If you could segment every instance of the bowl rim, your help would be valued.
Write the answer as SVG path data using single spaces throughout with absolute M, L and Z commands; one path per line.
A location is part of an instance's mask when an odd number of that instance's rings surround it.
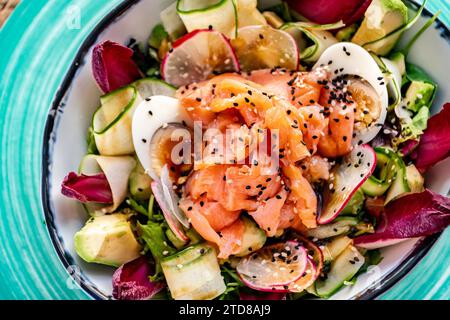
M 41 189 L 42 207 L 47 228 L 54 248 L 65 269 L 70 270 L 75 263 L 72 255 L 65 249 L 63 241 L 54 222 L 54 214 L 51 203 L 50 189 L 51 185 L 50 181 L 51 173 L 50 167 L 52 155 L 52 147 L 55 140 L 53 133 L 56 126 L 56 113 L 65 106 L 65 100 L 70 89 L 73 81 L 83 63 L 84 58 L 96 41 L 101 33 L 133 6 L 143 0 L 123 0 L 99 21 L 82 43 L 55 95 L 48 112 L 43 135 L 41 172 Z M 443 232 L 422 238 L 415 244 L 413 249 L 400 265 L 395 268 L 357 295 L 351 298 L 362 300 L 376 299 L 392 287 L 408 274 L 426 255 Z M 113 297 L 105 294 L 92 283 L 82 270 L 69 274 L 90 297 L 96 300 L 109 300 Z M 450 29 L 438 18 L 434 23 L 440 30 L 441 36 L 450 41 Z M 425 7 L 422 16 L 430 17 L 434 15 Z M 416 0 L 405 0 L 417 8 L 420 6 Z

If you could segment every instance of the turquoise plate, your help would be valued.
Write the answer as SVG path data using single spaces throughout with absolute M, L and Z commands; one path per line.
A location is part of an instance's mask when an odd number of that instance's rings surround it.
M 78 270 L 66 269 L 61 262 L 63 248 L 55 248 L 59 243 L 54 233 L 50 233 L 44 213 L 41 192 L 41 174 L 47 170 L 42 168 L 43 139 L 48 112 L 76 58 L 80 48 L 92 32 L 102 27 L 112 12 L 117 13 L 127 6 L 126 1 L 116 0 L 80 0 L 72 1 L 22 0 L 4 27 L 0 31 L 0 120 L 1 136 L 0 151 L 1 161 L 0 190 L 0 299 L 91 299 L 97 297 L 94 292 L 89 295 L 84 289 L 90 284 L 74 280 L 72 276 Z M 413 262 L 426 255 L 414 268 L 407 268 L 393 276 L 389 284 L 390 289 L 380 296 L 381 299 L 450 299 L 450 230 L 446 230 L 435 242 L 436 237 L 428 239 L 431 250 L 422 250 Z M 450 18 L 450 4 L 446 1 L 430 1 L 428 7 L 431 12 L 442 8 L 441 20 L 448 25 Z M 80 21 L 73 21 L 74 12 L 80 12 Z

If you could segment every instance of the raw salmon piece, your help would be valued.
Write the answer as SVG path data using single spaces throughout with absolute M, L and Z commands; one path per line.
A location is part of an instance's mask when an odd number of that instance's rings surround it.
M 289 101 L 294 105 L 298 107 L 311 105 L 316 103 L 319 101 L 322 85 L 317 82 L 323 80 L 328 79 L 328 75 L 325 73 L 318 73 L 318 74 L 299 72 L 276 70 L 269 70 L 259 70 L 251 72 L 246 78 L 262 86 L 268 91 Z
M 233 223 L 238 219 L 240 215 L 240 211 L 228 211 L 219 203 L 215 201 L 210 201 L 205 197 L 207 196 L 203 196 L 195 201 L 185 200 L 183 207 L 184 211 L 188 208 L 199 213 L 205 217 L 208 221 L 209 225 L 217 232 Z
M 303 176 L 310 182 L 318 182 L 322 180 L 329 180 L 329 173 L 331 166 L 327 159 L 322 157 L 318 155 L 313 156 L 305 159 L 301 162 L 301 167 L 303 170 Z
M 303 121 L 302 125 L 300 127 L 302 131 L 303 135 L 303 139 L 306 144 L 307 148 L 311 154 L 315 154 L 320 140 L 323 137 L 325 128 L 327 128 L 328 124 L 328 120 L 323 115 L 323 107 L 317 105 L 313 105 L 315 106 L 302 107 L 298 109 L 299 114 L 300 114 Z
M 185 188 L 185 193 L 191 196 L 194 200 L 200 198 L 205 192 L 208 200 L 220 201 L 224 194 L 225 182 L 224 178 L 227 166 L 223 165 L 215 165 L 201 170 L 195 171 L 190 175 L 187 181 Z
M 241 248 L 244 231 L 245 228 L 243 222 L 239 219 L 235 221 L 231 224 L 223 228 L 218 232 L 216 232 L 209 222 L 207 217 L 202 214 L 192 206 L 195 206 L 190 198 L 181 199 L 179 206 L 190 220 L 193 227 L 204 239 L 217 245 L 219 249 L 219 258 L 225 259 L 229 257 L 229 255 L 237 253 Z
M 353 106 L 349 104 L 333 101 L 335 100 L 330 99 L 330 93 L 328 90 L 321 98 L 321 102 L 325 107 L 325 114 L 328 115 L 328 130 L 324 129 L 324 136 L 320 139 L 318 147 L 319 153 L 323 156 L 332 158 L 342 156 L 347 154 L 351 151 L 352 145 L 352 139 L 354 124 L 354 115 Z M 327 103 L 331 100 L 331 104 Z
M 228 73 L 217 76 L 210 80 L 205 81 L 184 86 L 178 89 L 176 93 L 176 97 L 179 101 L 182 107 L 186 108 L 189 114 L 194 121 L 200 121 L 205 125 L 210 123 L 216 118 L 215 112 L 211 111 L 210 106 L 211 100 L 216 97 L 215 86 L 224 79 L 236 79 L 242 81 L 246 80 L 237 74 Z
M 188 198 L 184 198 L 179 202 L 179 206 L 190 220 L 193 227 L 205 240 L 215 243 L 220 247 L 221 239 L 219 235 L 212 227 L 206 217 L 196 210 L 193 210 L 193 203 L 192 199 Z
M 308 181 L 303 177 L 301 169 L 293 165 L 288 166 L 283 168 L 283 173 L 287 178 L 289 183 L 289 187 L 291 192 L 288 199 L 294 203 L 301 221 L 306 227 L 311 228 L 315 228 L 317 225 L 316 219 L 317 209 L 317 198 L 315 193 Z
M 308 228 L 307 228 L 302 224 L 301 219 L 298 213 L 295 205 L 291 202 L 286 202 L 282 208 L 281 210 L 280 219 L 280 223 L 278 227 L 279 231 L 282 230 L 289 228 L 293 229 L 303 234 L 307 231 Z
M 280 222 L 281 210 L 286 200 L 287 196 L 286 190 L 282 189 L 276 196 L 260 204 L 257 210 L 249 213 L 254 219 L 261 229 L 262 229 L 266 232 L 267 236 L 272 237 L 276 235 Z
M 227 211 L 220 203 L 216 202 L 210 202 L 206 201 L 202 208 L 200 199 L 197 204 L 201 207 L 200 212 L 206 217 L 212 228 L 216 231 L 218 231 L 230 225 L 240 217 L 240 211 Z
M 234 79 L 223 79 L 222 81 L 218 82 L 215 91 L 218 95 L 210 102 L 210 107 L 212 111 L 217 112 L 233 108 L 238 109 L 247 125 L 254 123 L 263 118 L 266 110 L 272 106 L 272 103 L 270 98 L 260 90 L 260 86 L 249 81 L 245 81 Z
M 302 124 L 302 120 L 297 112 L 296 108 L 290 107 L 281 103 L 267 110 L 264 125 L 274 132 L 278 132 L 280 151 L 282 151 L 282 157 L 292 163 L 299 161 L 310 155 L 310 154 L 303 140 L 303 134 L 300 128 Z
M 227 227 L 222 229 L 219 233 L 220 237 L 219 252 L 218 258 L 222 259 L 226 259 L 233 254 L 237 254 L 241 250 L 244 232 L 245 230 L 245 226 L 242 220 L 238 218 L 234 223 Z

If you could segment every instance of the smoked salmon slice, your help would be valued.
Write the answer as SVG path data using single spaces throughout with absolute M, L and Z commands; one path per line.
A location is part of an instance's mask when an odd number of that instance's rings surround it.
M 308 181 L 303 177 L 301 169 L 293 165 L 288 166 L 283 168 L 283 174 L 287 177 L 289 185 L 288 186 L 291 192 L 288 199 L 293 202 L 294 202 L 296 210 L 303 224 L 308 228 L 315 228 L 317 225 L 316 219 L 317 211 L 317 198 L 315 193 Z

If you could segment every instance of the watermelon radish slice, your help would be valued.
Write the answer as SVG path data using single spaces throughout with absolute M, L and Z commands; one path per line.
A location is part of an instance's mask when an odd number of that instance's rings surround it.
M 185 234 L 183 230 L 182 226 L 172 211 L 169 209 L 170 207 L 166 200 L 162 186 L 160 182 L 154 181 L 151 184 L 152 192 L 163 213 L 163 215 L 169 227 L 179 240 L 186 243 L 190 240 Z
M 287 292 L 289 284 L 300 279 L 305 272 L 308 265 L 307 253 L 304 247 L 295 241 L 289 241 L 284 243 L 280 243 L 265 247 L 242 259 L 238 264 L 236 269 L 244 284 L 253 289 L 261 291 L 280 292 Z
M 243 70 L 247 71 L 279 67 L 291 70 L 297 70 L 299 65 L 299 52 L 296 41 L 291 35 L 284 31 L 280 30 L 265 25 L 249 26 L 238 29 L 238 38 L 231 40 L 241 66 Z
M 317 278 L 319 274 L 317 273 L 317 269 L 312 259 L 308 259 L 306 270 L 302 277 L 296 281 L 289 284 L 289 289 L 288 287 L 289 292 L 294 293 L 298 293 L 303 291 L 307 288 L 311 286 Z
M 236 72 L 240 70 L 239 62 L 229 41 L 223 34 L 217 31 L 206 29 L 192 31 L 173 43 L 173 49 L 168 52 L 162 62 L 161 68 L 163 79 L 168 83 L 178 87 L 189 84 L 206 80 L 213 75 L 229 72 Z
M 334 220 L 345 207 L 353 195 L 374 171 L 376 166 L 376 155 L 373 149 L 368 145 L 360 145 L 354 147 L 350 154 L 344 157 L 342 163 L 337 165 L 333 168 L 331 177 L 325 190 L 323 196 L 323 206 L 322 211 L 318 220 L 318 224 L 326 224 Z

